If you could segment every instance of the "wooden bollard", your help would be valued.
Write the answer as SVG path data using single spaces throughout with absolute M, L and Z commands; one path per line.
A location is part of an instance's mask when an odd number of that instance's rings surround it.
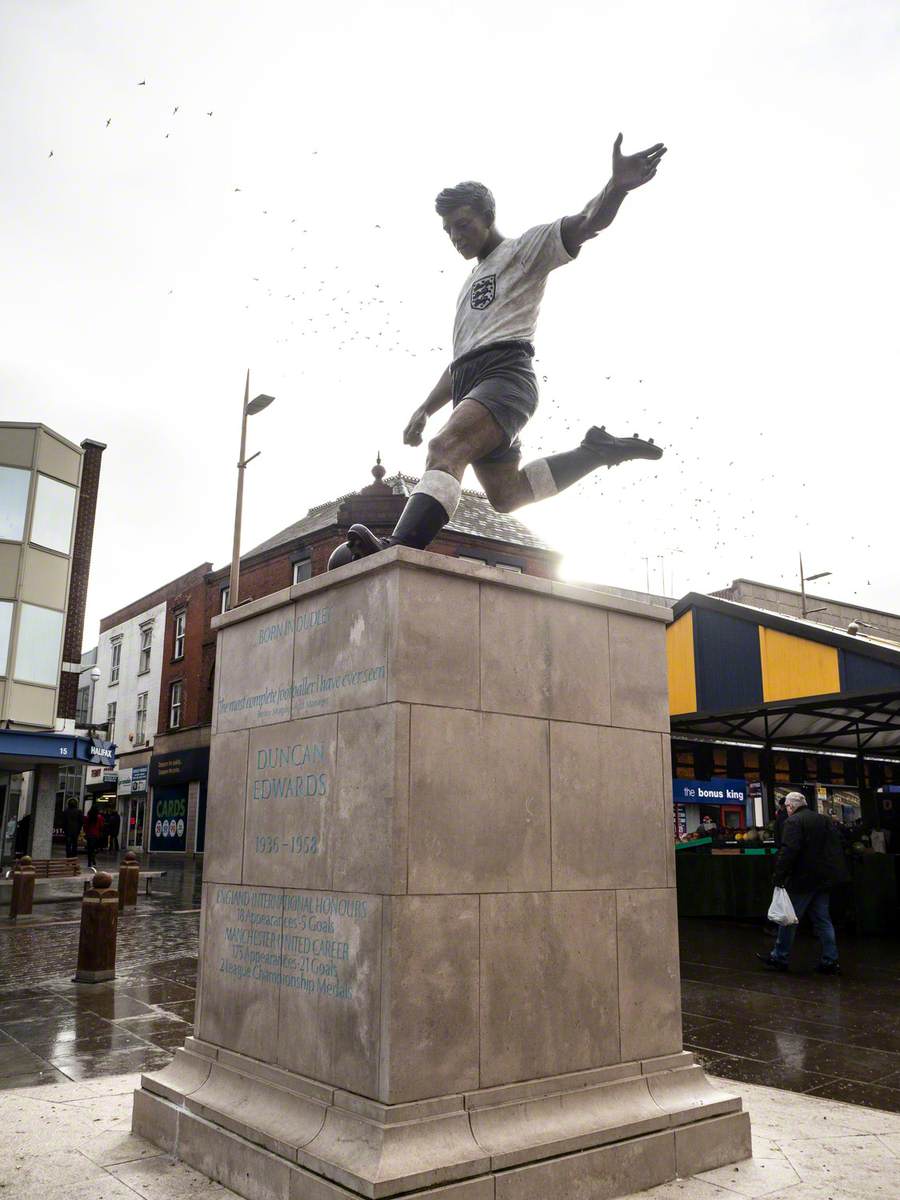
M 118 895 L 111 885 L 111 876 L 105 872 L 99 872 L 93 876 L 92 884 L 85 892 L 82 902 L 81 921 L 77 967 L 74 982 L 95 983 L 115 978 L 116 944 L 118 913 Z
M 137 903 L 140 873 L 140 867 L 137 857 L 133 851 L 128 851 L 119 866 L 118 883 L 118 905 L 120 910 L 126 907 L 134 907 Z
M 12 875 L 12 885 L 9 914 L 10 918 L 32 914 L 36 873 L 30 857 L 26 855 L 15 862 Z

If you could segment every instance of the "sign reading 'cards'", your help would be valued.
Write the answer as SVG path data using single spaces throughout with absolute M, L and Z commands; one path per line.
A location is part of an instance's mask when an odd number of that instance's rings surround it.
M 186 832 L 188 805 L 187 797 L 184 791 L 176 792 L 172 789 L 158 789 L 154 793 L 150 833 L 150 851 L 171 852 L 184 851 L 186 847 Z

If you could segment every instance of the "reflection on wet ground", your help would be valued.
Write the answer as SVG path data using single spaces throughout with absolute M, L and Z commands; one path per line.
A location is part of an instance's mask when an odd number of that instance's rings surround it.
M 711 1073 L 743 1082 L 761 1084 L 900 1113 L 900 942 L 893 939 L 839 937 L 843 974 L 839 977 L 816 975 L 817 944 L 803 928 L 797 938 L 789 974 L 770 974 L 755 959 L 756 952 L 770 949 L 771 939 L 761 926 L 695 919 L 680 921 L 684 1041 Z
M 704 920 L 680 922 L 685 1043 L 714 1075 L 900 1112 L 900 941 L 877 939 L 841 939 L 842 977 L 815 975 L 816 947 L 803 930 L 798 937 L 790 975 L 770 975 L 756 962 L 755 953 L 772 945 L 762 927 Z M 79 907 L 77 901 L 35 906 L 39 923 L 19 926 L 0 916 L 0 1089 L 152 1069 L 166 1062 L 192 1029 L 196 976 L 201 874 L 193 862 L 154 860 L 149 866 L 167 870 L 149 898 L 141 894 L 137 909 L 120 917 L 116 980 L 101 985 L 76 985 L 71 982 L 77 958 Z
M 201 874 L 193 862 L 154 860 L 148 866 L 168 873 L 155 883 L 152 896 L 140 894 L 137 909 L 120 915 L 117 949 L 117 978 L 107 983 L 80 986 L 71 982 L 77 960 L 80 908 L 78 899 L 35 905 L 34 923 L 14 923 L 0 916 L 0 1089 L 142 1071 L 163 1065 L 192 1030 L 196 978 Z

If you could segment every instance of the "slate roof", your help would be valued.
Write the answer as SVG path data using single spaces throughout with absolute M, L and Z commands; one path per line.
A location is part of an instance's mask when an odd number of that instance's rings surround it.
M 481 492 L 464 488 L 457 511 L 447 528 L 461 534 L 485 538 L 518 546 L 552 552 L 553 548 L 541 539 L 516 517 L 496 512 Z M 336 523 L 338 511 L 343 503 L 358 492 L 351 492 L 325 503 L 312 507 L 302 519 L 290 525 L 241 556 L 243 560 L 322 530 Z M 408 496 L 418 482 L 416 478 L 398 474 L 383 480 L 396 495 Z

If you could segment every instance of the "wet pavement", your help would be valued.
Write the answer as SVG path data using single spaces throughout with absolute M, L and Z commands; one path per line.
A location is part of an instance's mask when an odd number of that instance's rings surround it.
M 166 869 L 166 877 L 155 881 L 152 896 L 139 895 L 137 909 L 120 914 L 117 948 L 117 975 L 114 981 L 92 985 L 72 983 L 77 960 L 80 903 L 78 899 L 35 905 L 35 923 L 19 924 L 0 917 L 0 1090 L 144 1071 L 164 1065 L 192 1031 L 196 978 L 201 875 L 192 862 L 149 861 L 149 869 Z M 114 865 L 114 860 L 101 857 L 98 866 Z
M 726 1078 L 839 1100 L 900 1113 L 900 940 L 838 936 L 843 974 L 839 977 L 816 975 L 817 943 L 803 927 L 797 937 L 789 974 L 771 974 L 754 957 L 770 949 L 773 941 L 762 926 L 700 919 L 680 921 L 684 1042 L 711 1073 Z
M 771 975 L 754 959 L 757 951 L 770 949 L 771 941 L 762 926 L 694 919 L 680 922 L 685 1044 L 714 1075 L 900 1113 L 900 941 L 869 938 L 841 941 L 842 977 L 815 975 L 816 945 L 803 930 L 798 937 L 790 975 Z M 96 985 L 73 984 L 79 929 L 78 900 L 35 906 L 37 924 L 19 925 L 0 917 L 0 1090 L 143 1071 L 163 1065 L 192 1029 L 196 980 L 201 871 L 190 861 L 151 860 L 149 867 L 168 871 L 149 897 L 141 893 L 137 909 L 120 916 L 116 980 Z

